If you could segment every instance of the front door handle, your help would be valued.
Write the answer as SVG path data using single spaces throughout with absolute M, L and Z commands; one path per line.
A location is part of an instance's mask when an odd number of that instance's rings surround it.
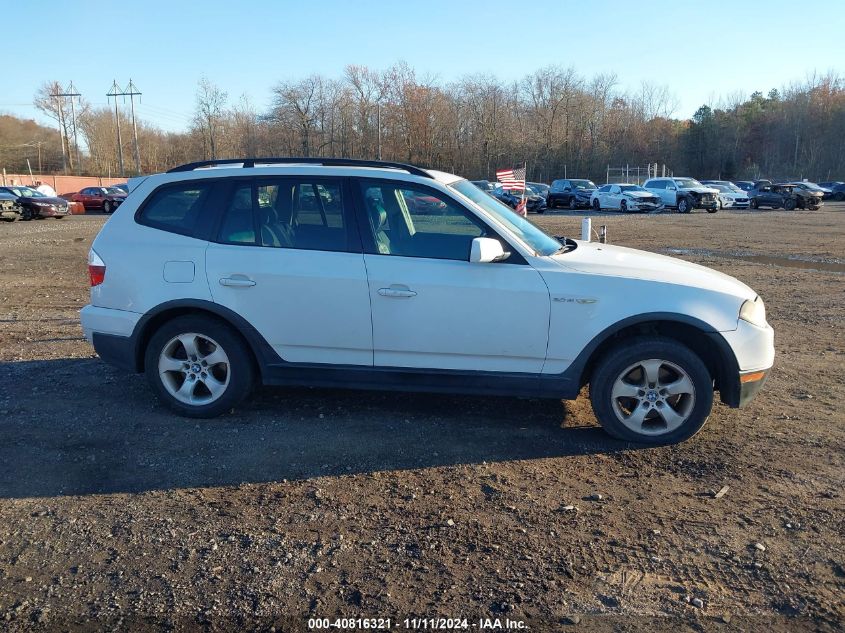
M 255 286 L 256 282 L 244 276 L 234 276 L 230 277 L 224 277 L 219 279 L 219 283 L 224 286 L 231 287 L 248 287 Z
M 381 288 L 378 290 L 378 294 L 385 297 L 406 298 L 417 296 L 417 293 L 405 287 L 389 287 L 387 288 Z

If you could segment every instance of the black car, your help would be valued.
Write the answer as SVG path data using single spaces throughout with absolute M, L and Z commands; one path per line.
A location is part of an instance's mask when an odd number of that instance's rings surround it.
M 550 186 L 544 183 L 527 182 L 528 186 L 532 188 L 535 192 L 541 196 L 547 201 Z
M 818 183 L 819 186 L 831 190 L 831 194 L 824 197 L 829 197 L 837 201 L 841 201 L 845 200 L 845 182 L 839 181 L 830 181 L 826 182 L 822 182 Z
M 500 201 L 515 210 L 521 199 L 503 187 L 494 185 L 492 189 L 488 193 Z
M 491 193 L 495 187 L 490 181 L 486 180 L 478 180 L 474 181 L 469 181 L 487 193 Z
M 29 187 L 14 185 L 0 186 L 0 192 L 15 196 L 18 204 L 21 208 L 21 220 L 27 220 L 53 217 L 59 220 L 69 214 L 69 206 L 67 200 L 57 197 L 51 197 Z
M 584 179 L 560 179 L 553 181 L 548 193 L 547 202 L 548 207 L 553 209 L 559 206 L 566 206 L 573 210 L 579 208 L 589 208 L 591 195 L 597 189 L 596 185 L 592 181 Z

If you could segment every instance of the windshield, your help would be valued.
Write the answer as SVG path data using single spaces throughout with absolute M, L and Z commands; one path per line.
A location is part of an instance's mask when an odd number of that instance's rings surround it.
M 620 185 L 620 189 L 622 192 L 633 191 L 637 191 L 646 192 L 646 191 L 643 187 L 636 185 Z
M 118 187 L 108 187 L 106 191 L 110 194 L 117 194 L 121 195 L 125 194 L 125 191 Z
M 572 186 L 576 189 L 597 189 L 596 185 L 591 181 L 587 180 L 571 180 Z
M 705 186 L 716 189 L 720 192 L 725 193 L 730 193 L 735 190 L 726 185 L 722 184 L 709 183 Z
M 817 185 L 813 183 L 798 183 L 798 186 L 804 189 L 816 191 L 822 191 L 822 188 Z
M 463 180 L 449 186 L 454 190 L 494 217 L 533 249 L 538 255 L 551 255 L 560 250 L 562 246 L 560 242 L 547 234 L 538 227 L 526 219 L 518 215 L 508 207 L 480 190 L 468 181 Z
M 16 195 L 20 197 L 30 198 L 41 197 L 47 197 L 46 195 L 34 189 L 27 187 L 15 187 L 9 189 Z
M 673 180 L 679 188 L 687 188 L 702 187 L 703 185 L 698 181 L 694 179 L 686 178 L 677 178 Z

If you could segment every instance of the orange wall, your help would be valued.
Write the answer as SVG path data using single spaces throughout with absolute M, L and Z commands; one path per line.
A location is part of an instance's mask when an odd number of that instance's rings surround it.
M 0 174 L 0 180 L 6 185 L 13 184 L 27 186 L 35 185 L 36 183 L 47 184 L 53 187 L 59 195 L 78 192 L 82 188 L 90 186 L 106 186 L 126 182 L 126 178 L 79 177 L 75 176 L 53 175 L 43 175 L 35 174 L 31 176 L 27 174 Z

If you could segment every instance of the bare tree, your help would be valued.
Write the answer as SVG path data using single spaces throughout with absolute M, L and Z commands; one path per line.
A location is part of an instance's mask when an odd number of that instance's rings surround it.
M 204 142 L 208 143 L 208 150 L 211 159 L 217 158 L 218 142 L 224 118 L 224 111 L 228 94 L 210 81 L 205 76 L 199 80 L 196 96 L 196 105 L 194 119 L 194 126 L 201 134 Z

